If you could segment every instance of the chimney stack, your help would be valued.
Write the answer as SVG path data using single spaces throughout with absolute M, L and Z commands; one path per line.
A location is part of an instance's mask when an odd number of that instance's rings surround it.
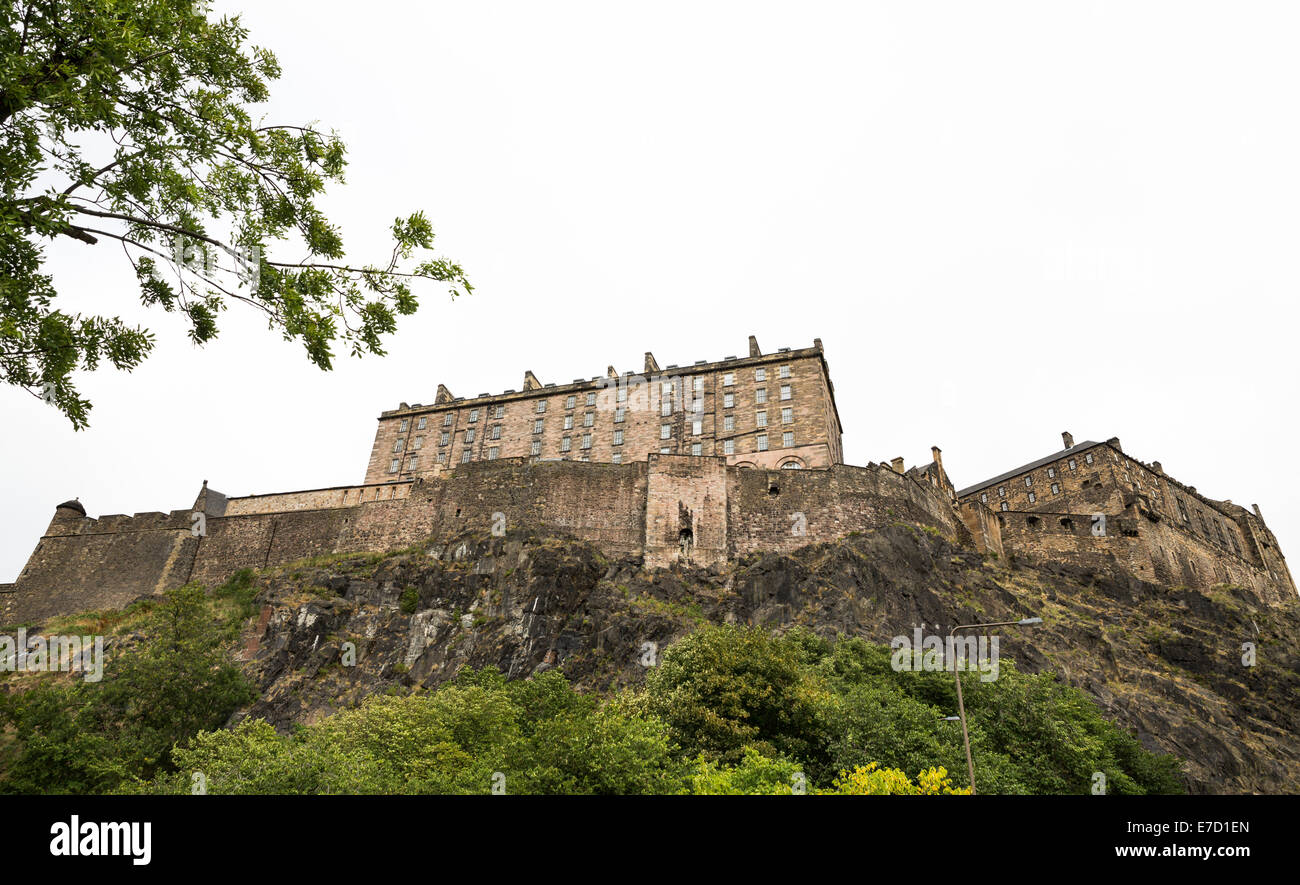
M 762 355 L 758 344 L 756 340 L 756 336 L 751 335 L 748 340 L 749 348 L 749 357 L 757 357 Z
M 942 464 L 941 449 L 936 446 L 932 446 L 931 448 L 933 460 L 941 470 L 943 466 Z
M 1154 472 L 1158 474 L 1163 475 L 1164 472 L 1161 463 L 1158 461 L 1153 461 L 1151 465 Z
M 1065 449 L 1071 449 L 1074 445 L 1074 441 L 1071 432 L 1062 432 L 1062 437 Z
M 904 473 L 904 457 L 896 457 L 891 460 L 891 464 L 894 471 L 900 474 Z

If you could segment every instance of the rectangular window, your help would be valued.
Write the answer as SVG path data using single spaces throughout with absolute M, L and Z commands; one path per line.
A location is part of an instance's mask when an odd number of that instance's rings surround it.
M 443 427 L 451 426 L 453 421 L 453 414 L 449 412 L 444 414 L 443 423 Z
M 1000 497 L 1006 497 L 1007 493 L 1005 486 L 998 488 L 998 493 Z
M 617 390 L 616 402 L 622 403 L 627 401 L 628 395 L 626 384 L 620 384 Z
M 438 464 L 444 464 L 446 461 L 446 452 L 438 452 L 437 455 L 436 460 Z
M 734 454 L 734 440 L 729 439 L 724 441 L 723 446 L 724 455 L 730 455 Z
M 531 447 L 530 451 L 532 456 L 536 456 L 540 455 L 541 447 L 541 440 L 533 440 L 531 443 Z
M 544 429 L 544 419 L 538 418 L 534 420 L 533 433 L 542 433 Z
M 793 410 L 789 407 L 785 407 L 781 409 L 781 420 L 782 424 L 788 424 L 793 423 Z
M 417 424 L 417 430 L 424 430 L 427 425 L 427 417 L 419 417 Z
M 476 423 L 478 419 L 478 409 L 471 409 L 469 413 L 468 423 Z
M 465 443 L 468 444 L 474 442 L 475 438 L 475 429 L 470 428 L 465 431 Z
M 755 369 L 755 381 L 760 382 L 766 381 L 766 369 L 761 367 Z
M 1052 494 L 1057 495 L 1055 494 L 1060 494 L 1061 491 L 1059 483 L 1052 483 L 1051 488 Z
M 587 406 L 594 406 L 596 402 L 596 393 L 592 392 L 588 392 L 586 396 L 586 402 L 585 400 Z
M 692 434 L 697 436 L 702 434 L 703 430 L 703 422 L 700 420 L 696 420 L 692 422 Z
M 594 423 L 594 413 L 590 412 L 586 412 L 584 415 L 583 427 L 592 427 Z
M 755 402 L 760 404 L 767 402 L 767 393 L 766 388 L 756 388 L 755 393 Z
M 756 412 L 756 426 L 761 427 L 767 427 L 767 415 L 766 411 Z
M 791 385 L 781 385 L 780 397 L 784 401 L 792 399 L 792 389 Z
M 497 405 L 495 408 L 494 416 L 499 419 L 504 417 L 504 405 Z
M 981 502 L 983 503 L 987 503 L 988 501 L 988 494 L 986 493 L 982 493 L 981 496 Z
M 1076 459 L 1071 458 L 1068 462 L 1068 466 L 1070 470 L 1075 470 L 1077 467 L 1077 463 Z
M 471 454 L 470 450 L 466 449 L 462 453 L 461 463 L 468 463 L 471 459 Z
M 407 432 L 409 425 L 409 419 L 402 419 L 400 423 L 399 432 L 403 433 Z
M 625 419 L 625 408 L 620 407 L 615 410 L 614 421 L 616 423 L 623 423 Z
M 573 409 L 576 404 L 576 398 L 573 394 L 566 397 L 565 406 L 566 409 Z
M 734 385 L 735 381 L 735 377 L 734 373 L 726 373 L 723 377 L 723 386 L 730 386 Z
M 782 433 L 782 441 L 783 447 L 792 447 L 794 444 L 794 436 L 793 432 L 787 431 Z
M 1049 467 L 1047 471 L 1048 478 L 1055 478 L 1056 474 L 1056 471 L 1054 467 Z
M 661 402 L 661 416 L 668 416 L 672 414 L 673 410 L 673 405 L 671 397 L 666 397 Z
M 401 459 L 392 459 L 390 464 L 389 473 L 397 473 L 400 468 Z
M 623 437 L 624 431 L 620 429 L 614 431 L 613 440 L 613 445 L 623 445 Z
M 399 453 L 403 452 L 405 440 L 403 439 L 399 439 L 395 441 L 393 452 L 395 453 Z
M 612 463 L 617 464 L 622 464 L 622 453 L 617 452 L 612 455 Z
M 661 439 L 671 439 L 671 425 L 663 424 L 661 427 Z
M 536 407 L 536 412 L 540 414 L 546 412 L 547 402 L 546 400 L 538 400 Z
M 446 431 L 442 431 L 440 434 L 440 440 L 439 445 L 444 446 L 448 445 L 450 441 L 450 434 Z
M 768 438 L 766 434 L 760 434 L 756 437 L 757 451 L 768 451 Z
M 691 447 L 691 454 L 694 456 L 698 456 L 702 455 L 702 443 L 693 443 Z
M 590 449 L 592 446 L 592 434 L 587 433 L 582 435 L 582 441 L 581 445 L 583 449 Z
M 1032 486 L 1032 476 L 1027 475 L 1024 479 L 1024 483 L 1027 488 Z
M 698 392 L 703 391 L 703 384 L 704 380 L 703 376 L 697 376 L 693 378 L 693 389 Z
M 729 392 L 724 394 L 724 408 L 734 408 L 735 400 L 734 393 Z
M 1001 511 L 1009 511 L 1009 504 L 1006 502 L 1002 502 L 1000 506 Z
M 560 452 L 569 452 L 571 449 L 571 437 L 567 436 L 563 436 L 561 441 Z
M 423 447 L 424 437 L 422 436 L 416 436 L 413 442 L 413 450 L 418 450 Z
M 783 379 L 791 377 L 791 367 L 788 365 L 783 365 L 779 367 L 779 377 Z
M 662 447 L 658 450 L 660 454 L 670 454 L 671 452 L 670 447 Z
M 1090 465 L 1094 463 L 1094 461 L 1092 453 L 1086 453 L 1085 458 L 1086 463 Z
M 735 428 L 734 415 L 728 415 L 724 417 L 724 432 L 733 432 Z
M 493 425 L 491 429 L 491 439 L 495 440 L 499 440 L 501 435 L 501 425 Z
M 564 417 L 563 430 L 569 430 L 573 429 L 574 423 L 573 415 L 565 415 Z
M 1029 503 L 1034 503 L 1036 500 L 1036 496 L 1034 492 L 1028 492 L 1028 499 Z

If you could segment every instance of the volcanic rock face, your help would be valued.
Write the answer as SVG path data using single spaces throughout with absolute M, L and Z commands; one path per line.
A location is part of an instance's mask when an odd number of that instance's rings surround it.
M 443 546 L 383 557 L 360 555 L 286 567 L 258 576 L 262 617 L 250 620 L 245 665 L 264 693 L 242 716 L 264 717 L 280 728 L 313 720 L 376 693 L 446 682 L 464 667 L 493 665 L 516 679 L 557 666 L 580 688 L 599 691 L 640 682 L 660 651 L 704 622 L 743 623 L 778 629 L 801 624 L 824 636 L 851 635 L 882 643 L 915 630 L 945 634 L 953 624 L 1043 617 L 1041 627 L 1000 629 L 1000 654 L 1031 672 L 1051 670 L 1095 697 L 1108 717 L 1135 732 L 1147 748 L 1181 756 L 1193 793 L 1290 792 L 1300 791 L 1300 658 L 1294 638 L 1300 631 L 1300 603 L 1270 606 L 1243 590 L 1225 587 L 1206 592 L 1111 580 L 1076 569 L 1032 567 L 988 559 L 907 524 L 783 554 L 753 555 L 720 568 L 645 570 L 638 559 L 607 560 L 589 543 L 520 531 L 498 537 L 467 535 Z

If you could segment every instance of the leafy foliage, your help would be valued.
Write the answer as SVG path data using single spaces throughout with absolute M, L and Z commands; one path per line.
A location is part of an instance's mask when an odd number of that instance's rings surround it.
M 378 264 L 349 265 L 340 232 L 316 204 L 328 185 L 343 182 L 347 151 L 338 136 L 315 126 L 270 124 L 256 118 L 252 107 L 267 100 L 281 69 L 272 52 L 246 45 L 248 35 L 238 17 L 209 20 L 203 4 L 185 0 L 27 0 L 0 6 L 0 378 L 56 405 L 80 430 L 91 406 L 77 391 L 70 373 L 106 362 L 129 372 L 154 347 L 154 335 L 114 317 L 70 315 L 58 309 L 54 279 L 43 270 L 45 242 L 64 237 L 92 245 L 113 242 L 122 248 L 138 279 L 141 302 L 185 316 L 191 340 L 200 345 L 218 335 L 218 314 L 232 301 L 255 307 L 286 340 L 300 340 L 313 364 L 329 369 L 339 343 L 356 355 L 383 353 L 382 339 L 418 307 L 411 281 L 422 279 L 448 284 L 452 297 L 472 290 L 460 266 L 440 257 L 414 257 L 433 246 L 434 233 L 428 218 L 419 210 L 392 222 L 392 252 Z M 276 259 L 271 247 L 293 251 L 294 260 Z

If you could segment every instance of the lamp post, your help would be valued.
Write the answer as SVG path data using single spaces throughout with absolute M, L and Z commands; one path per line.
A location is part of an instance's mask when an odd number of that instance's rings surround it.
M 965 752 L 968 768 L 969 781 L 972 795 L 976 794 L 974 771 L 967 721 L 964 706 L 962 687 L 955 649 L 955 635 L 958 630 L 1007 626 L 1030 626 L 1043 623 L 1039 616 L 1012 621 L 958 625 L 950 630 L 948 649 L 952 655 L 959 710 L 959 717 L 961 722 Z

